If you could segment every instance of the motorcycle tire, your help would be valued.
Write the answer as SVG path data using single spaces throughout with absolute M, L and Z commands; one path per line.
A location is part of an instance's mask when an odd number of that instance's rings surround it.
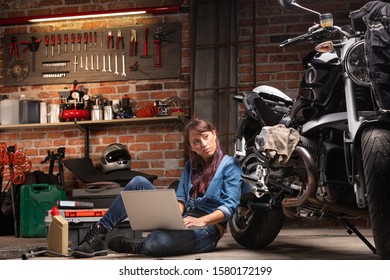
M 362 132 L 362 155 L 364 175 L 367 191 L 367 196 L 369 212 L 374 240 L 378 256 L 382 259 L 390 259 L 390 208 L 389 204 L 390 198 L 390 142 L 390 130 L 382 128 L 371 127 Z
M 250 216 L 241 215 L 238 208 L 229 223 L 230 232 L 235 241 L 246 248 L 251 249 L 259 249 L 264 248 L 270 244 L 278 235 L 284 223 L 284 215 L 282 211 L 277 209 L 268 210 L 259 208 L 251 210 Z

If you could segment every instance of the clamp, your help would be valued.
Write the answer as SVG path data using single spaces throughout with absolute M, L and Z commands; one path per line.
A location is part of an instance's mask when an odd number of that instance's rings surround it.
M 174 32 L 175 31 L 165 32 L 162 27 L 158 27 L 156 32 L 153 37 L 154 39 L 154 56 L 155 60 L 154 65 L 156 67 L 160 67 L 162 66 L 161 61 L 161 42 L 163 41 L 173 43 L 173 41 L 167 39 L 166 36 Z
M 31 42 L 27 41 L 21 41 L 20 44 L 23 45 L 27 45 L 25 49 L 23 50 L 23 54 L 25 54 L 29 51 L 31 51 L 32 55 L 32 71 L 35 72 L 35 54 L 38 50 L 41 42 L 41 40 L 33 36 L 32 38 L 31 36 Z M 47 40 L 47 44 L 48 46 L 48 42 Z M 45 43 L 46 45 L 46 42 Z

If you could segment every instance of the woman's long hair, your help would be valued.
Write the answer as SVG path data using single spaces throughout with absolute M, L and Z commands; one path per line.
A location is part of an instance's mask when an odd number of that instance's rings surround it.
M 207 132 L 216 131 L 215 127 L 208 121 L 195 117 L 188 122 L 184 128 L 184 138 L 185 148 L 190 160 L 192 164 L 192 179 L 193 189 L 192 196 L 195 197 L 199 195 L 203 195 L 206 191 L 210 182 L 214 175 L 223 157 L 223 153 L 221 149 L 218 137 L 216 137 L 216 150 L 210 162 L 206 163 L 201 156 L 191 150 L 191 145 L 189 139 L 189 134 L 191 130 L 195 131 L 198 135 Z

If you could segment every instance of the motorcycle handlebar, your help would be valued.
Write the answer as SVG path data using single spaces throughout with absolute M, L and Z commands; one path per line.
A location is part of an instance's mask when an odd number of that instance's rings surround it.
M 317 24 L 311 27 L 310 27 L 307 33 L 303 34 L 293 38 L 288 39 L 282 42 L 279 46 L 280 47 L 285 47 L 289 45 L 293 45 L 299 43 L 303 41 L 320 41 L 325 38 L 329 37 L 329 36 L 333 31 L 337 31 L 338 32 L 344 36 L 349 36 L 351 35 L 344 31 L 340 28 L 341 27 L 335 26 L 325 28 L 319 27 L 321 26 Z

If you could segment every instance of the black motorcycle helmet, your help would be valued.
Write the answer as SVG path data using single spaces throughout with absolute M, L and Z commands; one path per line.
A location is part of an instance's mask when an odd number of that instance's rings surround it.
M 130 154 L 128 150 L 123 144 L 118 143 L 114 143 L 109 145 L 103 150 L 101 157 L 102 170 L 104 173 L 108 173 L 117 170 L 130 170 L 131 168 L 131 158 Z

